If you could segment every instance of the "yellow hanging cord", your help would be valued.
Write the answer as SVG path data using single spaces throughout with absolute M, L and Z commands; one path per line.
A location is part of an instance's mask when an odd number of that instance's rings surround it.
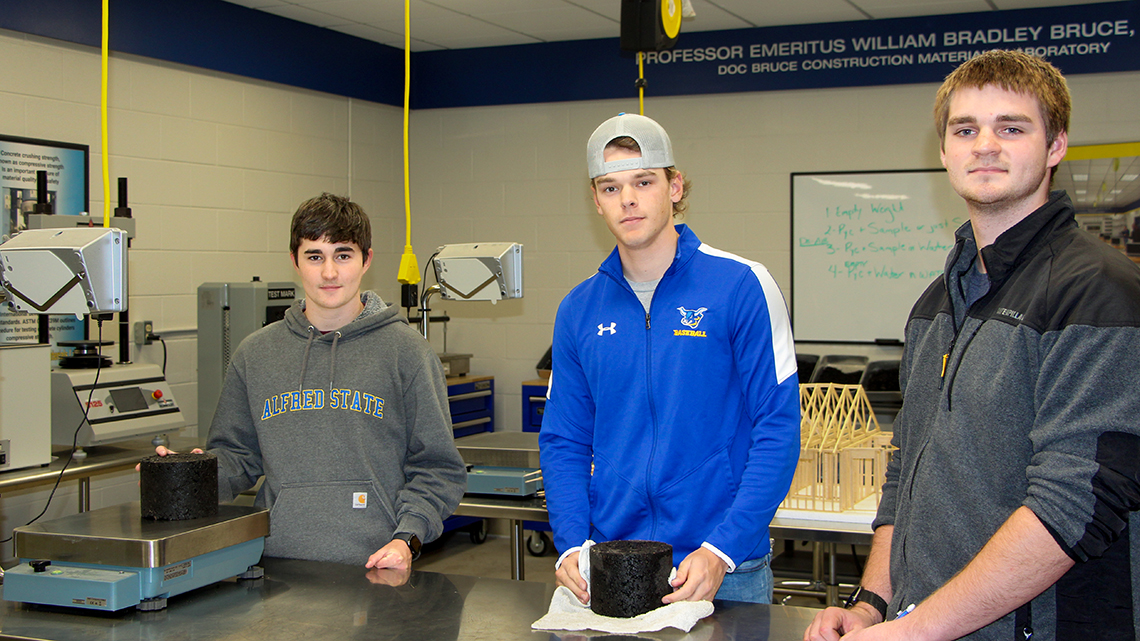
M 639 76 L 638 88 L 639 90 L 639 114 L 644 116 L 644 89 L 645 85 L 644 78 L 644 68 L 643 64 L 644 58 L 644 52 L 639 51 L 637 55 L 638 60 Z
M 111 207 L 111 196 L 109 172 L 108 121 L 108 68 L 109 46 L 109 0 L 102 0 L 102 44 L 101 67 L 101 128 L 103 191 L 103 203 L 104 207 L 103 226 L 110 227 Z
M 405 284 L 416 284 L 420 281 L 418 262 L 413 251 L 411 237 L 410 175 L 409 161 L 410 67 L 410 0 L 405 0 L 405 41 L 404 58 L 405 66 L 404 91 L 403 137 L 404 187 L 406 227 L 406 243 L 400 263 L 398 274 L 398 282 Z

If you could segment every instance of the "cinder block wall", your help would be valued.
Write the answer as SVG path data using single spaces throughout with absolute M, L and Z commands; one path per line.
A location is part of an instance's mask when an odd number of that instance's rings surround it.
M 365 284 L 390 301 L 400 300 L 396 274 L 404 243 L 401 109 L 131 56 L 112 55 L 110 70 L 110 165 L 112 178 L 127 176 L 139 234 L 131 249 L 130 318 L 154 320 L 156 331 L 167 335 L 167 376 L 186 415 L 188 436 L 197 431 L 196 287 L 206 281 L 293 280 L 287 254 L 289 218 L 299 202 L 323 191 L 351 194 L 373 218 L 375 259 Z M 496 376 L 496 425 L 499 430 L 521 429 L 520 382 L 536 377 L 534 366 L 550 344 L 555 308 L 570 288 L 593 273 L 613 245 L 590 200 L 584 162 L 584 144 L 597 123 L 621 111 L 637 111 L 636 98 L 631 99 L 415 111 L 411 117 L 413 244 L 421 269 L 440 244 L 494 240 L 524 243 L 525 299 L 500 303 L 436 302 L 432 307 L 453 317 L 447 329 L 447 351 L 473 353 L 472 373 Z M 678 166 L 695 182 L 687 221 L 706 243 L 765 264 L 785 290 L 790 284 L 789 174 L 793 172 L 932 168 L 940 165 L 930 113 L 934 84 L 646 99 L 646 114 L 660 121 L 672 134 Z M 7 61 L 8 80 L 0 90 L 0 133 L 88 144 L 91 149 L 91 211 L 102 213 L 98 53 L 95 49 L 0 30 L 0 57 Z M 1140 141 L 1140 72 L 1070 77 L 1075 102 L 1070 145 Z M 47 490 L 0 496 L 0 538 L 41 510 Z M 133 473 L 96 481 L 92 502 L 95 508 L 138 497 Z M 62 485 L 47 518 L 75 512 L 75 484 Z M 162 347 L 131 347 L 136 361 L 162 363 Z M 442 352 L 444 331 L 436 324 L 431 341 Z M 0 558 L 10 558 L 10 546 L 2 547 Z

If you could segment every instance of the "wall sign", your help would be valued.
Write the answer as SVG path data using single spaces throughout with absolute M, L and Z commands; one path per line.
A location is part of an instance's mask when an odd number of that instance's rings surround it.
M 673 50 L 646 53 L 647 96 L 713 94 L 719 93 L 940 82 L 956 66 L 987 49 L 1020 49 L 1048 59 L 1066 74 L 1140 70 L 1140 45 L 1135 34 L 1140 21 L 1140 2 L 1130 1 L 1063 7 L 691 33 L 682 32 Z M 419 68 L 413 88 L 413 107 L 426 108 L 635 97 L 636 60 L 632 54 L 622 54 L 612 39 L 416 53 Z

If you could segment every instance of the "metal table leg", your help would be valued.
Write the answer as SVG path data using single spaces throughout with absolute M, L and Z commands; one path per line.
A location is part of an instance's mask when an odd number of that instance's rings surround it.
M 837 562 L 837 549 L 835 543 L 827 543 L 828 565 L 828 574 L 826 588 L 826 593 L 827 605 L 832 606 L 839 606 L 839 585 L 836 566 Z
M 813 540 L 811 545 L 812 549 L 812 581 L 814 587 L 821 587 L 824 583 L 823 558 L 824 544 Z
M 91 477 L 82 477 L 78 479 L 78 511 L 82 513 L 90 510 Z
M 524 562 L 524 551 L 525 541 L 523 535 L 523 521 L 512 519 L 510 522 L 511 531 L 510 531 L 512 578 L 520 581 L 524 580 L 525 571 Z

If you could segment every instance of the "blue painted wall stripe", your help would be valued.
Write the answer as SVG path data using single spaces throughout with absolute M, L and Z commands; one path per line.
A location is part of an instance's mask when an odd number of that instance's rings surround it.
M 692 33 L 683 32 L 674 51 L 651 54 L 646 66 L 647 97 L 796 89 L 885 85 L 938 82 L 968 56 L 990 48 L 1026 48 L 1051 60 L 1067 74 L 1140 70 L 1140 46 L 1135 31 L 1140 19 L 1140 0 L 1075 6 Z M 117 51 L 398 106 L 403 104 L 403 54 L 399 49 L 218 0 L 111 0 L 111 48 Z M 412 108 L 443 108 L 635 97 L 636 60 L 621 51 L 616 38 L 413 53 Z M 4 0 L 0 7 L 0 27 L 98 47 L 101 26 L 97 0 Z
M 399 49 L 219 0 L 110 0 L 110 49 L 116 51 L 397 106 L 403 105 L 403 53 Z M 5 0 L 0 5 L 0 27 L 95 47 L 101 47 L 101 10 L 99 0 Z

